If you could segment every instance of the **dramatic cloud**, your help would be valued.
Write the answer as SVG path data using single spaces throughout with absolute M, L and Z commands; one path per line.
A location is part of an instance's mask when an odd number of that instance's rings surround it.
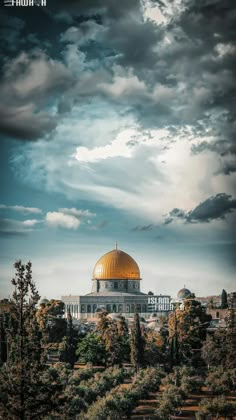
M 2 94 L 2 102 L 0 110 L 0 132 L 4 135 L 25 140 L 33 140 L 38 138 L 47 134 L 56 127 L 56 121 L 55 112 L 45 112 L 43 108 L 52 96 L 71 85 L 72 79 L 70 73 L 61 61 L 53 60 L 47 56 L 44 52 L 40 50 L 31 54 L 22 51 L 16 58 L 7 60 L 4 65 L 3 72 L 3 77 L 0 83 L 0 87 Z
M 236 162 L 234 161 L 225 161 L 222 165 L 217 171 L 215 174 L 218 175 L 220 174 L 229 175 L 235 172 L 236 172 Z
M 85 147 L 78 147 L 75 154 L 73 156 L 77 161 L 82 162 L 94 162 L 110 158 L 122 156 L 125 157 L 131 157 L 132 153 L 131 149 L 127 143 L 132 133 L 131 131 L 126 131 L 128 132 L 124 132 L 111 142 L 112 143 L 101 147 L 96 147 L 92 149 L 89 149 Z
M 193 154 L 196 155 L 203 152 L 208 151 L 214 152 L 220 155 L 221 156 L 229 155 L 230 154 L 236 154 L 236 144 L 230 143 L 225 140 L 221 140 L 213 141 L 215 140 L 211 141 L 213 142 L 201 141 L 197 144 L 193 144 L 191 149 Z
M 42 213 L 42 210 L 38 208 L 30 207 L 26 207 L 18 205 L 11 206 L 2 204 L 0 204 L 0 209 L 8 210 L 12 210 L 23 213 L 40 214 Z
M 208 198 L 208 199 L 201 203 L 190 212 L 189 212 L 187 220 L 192 221 L 204 222 L 208 222 L 215 219 L 224 219 L 226 215 L 236 209 L 236 199 L 233 199 L 231 195 L 228 195 L 224 193 L 220 193 L 213 197 Z
M 220 193 L 215 196 L 208 199 L 202 202 L 192 210 L 187 212 L 178 208 L 174 208 L 169 214 L 165 220 L 163 224 L 168 224 L 172 222 L 176 218 L 182 219 L 188 222 L 199 222 L 197 223 L 205 222 L 209 222 L 213 220 L 221 219 L 225 219 L 226 215 L 230 213 L 236 209 L 236 199 L 233 199 L 231 195 L 228 195 L 224 193 Z
M 183 256 L 191 252 L 197 268 L 208 257 L 213 259 L 201 272 L 209 273 L 209 268 L 230 260 L 228 275 L 232 278 L 233 233 L 236 175 L 235 167 L 236 103 L 236 53 L 236 3 L 230 0 L 112 0 L 48 1 L 47 8 L 33 8 L 20 20 L 20 8 L 5 8 L 0 33 L 2 70 L 0 77 L 1 100 L 0 119 L 0 132 L 5 153 L 1 154 L 6 186 L 3 203 L 11 202 L 14 195 L 35 206 L 43 199 L 42 208 L 49 212 L 44 216 L 39 237 L 49 245 L 48 237 L 52 242 L 55 234 L 48 227 L 64 227 L 55 233 L 64 245 L 64 239 L 75 240 L 77 235 L 66 234 L 64 228 L 76 232 L 80 228 L 81 242 L 91 250 L 91 243 L 108 245 L 118 232 L 125 242 L 134 241 L 134 236 L 129 234 L 132 226 L 141 240 L 136 242 L 148 260 L 151 247 L 156 262 L 156 248 L 161 249 L 155 235 L 162 238 L 163 256 L 168 254 L 168 263 L 172 246 L 183 272 L 186 266 Z M 35 230 L 38 225 L 33 221 L 17 228 Z M 199 244 L 207 242 L 207 250 L 199 257 Z M 35 248 L 38 242 L 29 236 L 28 240 Z M 102 232 L 102 227 L 103 219 L 109 222 Z M 195 271 L 191 265 L 186 276 Z M 219 243 L 231 243 L 229 249 Z

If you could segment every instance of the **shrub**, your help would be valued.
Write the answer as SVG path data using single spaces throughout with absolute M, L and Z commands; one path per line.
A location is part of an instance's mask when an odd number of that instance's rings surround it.
M 126 370 L 115 367 L 113 368 L 109 368 L 102 372 L 96 372 L 94 376 L 95 377 L 91 377 L 87 380 L 83 380 L 79 381 L 82 375 L 75 375 L 74 382 L 71 378 L 70 383 L 66 388 L 65 393 L 67 400 L 67 407 L 66 414 L 73 415 L 73 416 L 78 415 L 81 411 L 85 411 L 99 396 L 104 394 L 109 390 L 115 387 L 122 382 L 125 378 L 130 376 L 133 374 L 133 370 Z M 89 369 L 86 373 L 89 374 Z
M 207 389 L 215 394 L 222 394 L 227 393 L 233 388 L 232 383 L 230 376 L 230 371 L 226 371 L 221 367 L 219 368 L 215 368 L 210 371 L 206 379 L 206 383 Z
M 216 416 L 217 418 L 220 416 L 232 416 L 234 411 L 234 407 L 224 396 L 220 396 L 220 397 L 213 398 L 212 400 L 205 399 L 200 402 L 199 407 L 200 408 L 199 413 L 202 414 L 210 414 Z
M 123 417 L 127 418 L 129 416 L 138 400 L 146 396 L 149 391 L 156 390 L 160 384 L 162 372 L 158 369 L 151 369 L 141 370 L 128 390 L 121 390 L 116 388 L 110 392 L 104 397 L 97 400 L 94 404 L 90 406 L 86 414 L 81 414 L 80 419 L 87 420 L 112 420 L 119 419 Z

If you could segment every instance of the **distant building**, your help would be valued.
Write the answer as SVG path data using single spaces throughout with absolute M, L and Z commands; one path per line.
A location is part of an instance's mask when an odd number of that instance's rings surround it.
M 172 310 L 171 297 L 168 295 L 152 295 L 141 292 L 140 287 L 141 279 L 139 267 L 135 260 L 129 255 L 123 251 L 119 250 L 116 245 L 116 248 L 102 256 L 95 265 L 93 272 L 92 285 L 92 289 L 91 293 L 81 296 L 62 296 L 62 300 L 65 304 L 65 315 L 70 311 L 73 317 L 77 319 L 92 319 L 97 317 L 98 312 L 105 310 L 109 313 L 119 313 L 128 318 L 133 317 L 136 307 L 141 316 L 146 317 L 150 317 L 153 312 L 162 313 L 166 313 Z

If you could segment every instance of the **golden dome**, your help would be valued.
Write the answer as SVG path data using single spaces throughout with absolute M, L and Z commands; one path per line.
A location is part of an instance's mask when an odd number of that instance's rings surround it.
M 140 271 L 138 265 L 132 257 L 126 253 L 118 249 L 114 249 L 103 256 L 99 259 L 94 268 L 93 275 L 93 280 L 107 280 L 112 279 L 127 280 L 140 280 Z

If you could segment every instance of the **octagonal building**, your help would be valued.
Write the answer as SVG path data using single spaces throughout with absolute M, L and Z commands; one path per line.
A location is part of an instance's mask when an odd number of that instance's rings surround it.
M 150 295 L 141 292 L 140 288 L 141 278 L 139 266 L 133 258 L 125 252 L 116 247 L 116 248 L 108 252 L 99 259 L 94 267 L 92 281 L 92 289 L 91 293 L 81 296 L 62 296 L 62 300 L 65 304 L 66 314 L 70 310 L 73 317 L 79 319 L 92 319 L 97 317 L 98 312 L 105 310 L 111 313 L 119 313 L 126 317 L 132 317 L 136 307 L 141 316 L 148 317 L 154 309 L 158 312 L 165 312 L 171 310 L 170 296 L 151 296 L 153 303 L 155 300 L 156 307 L 150 304 Z

